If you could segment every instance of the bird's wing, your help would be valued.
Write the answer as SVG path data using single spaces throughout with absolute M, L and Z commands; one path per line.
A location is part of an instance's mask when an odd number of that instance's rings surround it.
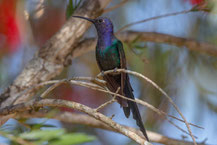
M 120 68 L 125 69 L 126 69 L 126 59 L 124 51 L 122 42 L 118 40 L 117 45 L 117 47 L 120 59 Z M 121 73 L 121 92 L 123 96 L 124 94 L 124 89 L 126 78 L 125 80 L 126 76 L 126 73 Z
M 120 60 L 120 68 L 126 69 L 127 68 L 126 64 L 126 60 L 124 51 L 122 42 L 120 41 L 118 41 L 117 46 L 119 54 Z M 125 89 L 126 86 L 129 80 L 128 78 L 128 74 L 124 73 L 121 73 L 121 91 L 122 95 L 126 96 L 127 98 L 127 95 L 124 89 Z M 130 113 L 130 104 L 128 100 L 127 103 L 128 101 L 128 105 L 123 107 L 124 113 L 127 118 L 129 117 Z M 131 91 L 133 91 L 131 87 L 130 85 Z

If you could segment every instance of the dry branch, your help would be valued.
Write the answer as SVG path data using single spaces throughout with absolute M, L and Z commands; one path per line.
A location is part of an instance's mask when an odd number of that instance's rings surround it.
M 72 50 L 68 56 L 64 61 L 65 62 L 60 61 L 59 64 L 52 63 L 42 59 L 38 57 L 35 57 L 27 66 L 14 82 L 7 90 L 7 91 L 0 96 L 0 100 L 1 106 L 2 107 L 9 105 L 11 101 L 15 100 L 21 91 L 30 86 L 32 86 L 44 81 L 48 80 L 54 77 L 60 73 L 64 66 L 69 60 L 79 56 L 95 49 L 95 46 L 96 40 L 92 38 L 91 39 L 87 39 L 82 41 L 76 45 L 76 47 L 71 46 L 70 50 Z M 217 47 L 214 45 L 204 42 L 198 42 L 194 40 L 183 38 L 165 34 L 149 32 L 142 32 L 129 31 L 118 34 L 118 37 L 123 41 L 127 43 L 137 39 L 140 41 L 162 43 L 166 43 L 172 45 L 174 45 L 180 47 L 185 47 L 189 49 L 189 50 L 196 51 L 200 53 L 204 53 L 213 56 L 217 56 Z M 30 96 L 34 94 L 32 92 L 28 94 L 25 96 Z M 10 98 L 7 100 L 5 99 Z M 25 100 L 25 98 L 22 99 Z M 14 97 L 9 97 L 12 96 Z
M 161 33 L 151 32 L 145 32 L 131 31 L 128 31 L 120 33 L 116 36 L 125 43 L 129 43 L 135 40 L 136 40 L 139 42 L 146 42 L 163 43 L 176 46 L 180 48 L 180 49 L 183 48 L 191 50 L 189 51 L 194 51 L 198 53 L 206 54 L 208 55 L 217 57 L 217 47 L 216 45 L 205 42 L 201 42 L 191 39 L 179 37 Z M 80 42 L 78 46 L 75 48 L 73 53 L 72 54 L 72 58 L 75 58 L 95 49 L 96 43 L 96 39 L 92 38 L 88 38 Z
M 144 140 L 139 136 L 142 136 L 142 133 L 140 131 L 133 128 L 117 124 L 114 122 L 109 118 L 100 113 L 99 113 L 93 109 L 78 103 L 66 101 L 64 100 L 48 99 L 44 99 L 37 102 L 36 101 L 32 101 L 24 104 L 25 103 L 18 104 L 9 108 L 1 109 L 0 111 L 0 115 L 7 115 L 11 113 L 18 113 L 17 117 L 15 118 L 20 118 L 47 117 L 47 112 L 43 113 L 39 112 L 34 112 L 28 113 L 24 111 L 30 110 L 34 110 L 35 107 L 42 107 L 46 106 L 59 107 L 66 107 L 79 110 L 80 111 L 86 113 L 92 117 L 86 116 L 88 115 L 76 114 L 67 112 L 53 115 L 51 118 L 59 120 L 66 123 L 80 124 L 85 125 L 96 128 L 99 128 L 116 132 L 123 134 L 123 132 L 129 135 L 134 135 L 136 134 L 138 136 L 132 136 L 131 140 L 132 139 L 136 139 L 137 143 L 141 143 L 140 141 L 144 142 Z M 193 143 L 191 142 L 173 139 L 169 138 L 157 133 L 149 131 L 147 131 L 148 134 L 151 141 L 154 142 L 170 145 L 193 145 Z M 198 143 L 198 145 L 205 145 L 202 143 Z M 111 126 L 116 125 L 115 128 Z
M 0 116 L 8 115 L 11 114 L 19 112 L 23 112 L 29 110 L 34 110 L 34 108 L 42 107 L 46 106 L 55 107 L 65 107 L 75 109 L 81 112 L 83 112 L 96 119 L 104 123 L 113 129 L 130 138 L 140 144 L 144 144 L 143 145 L 147 144 L 147 141 L 142 137 L 136 134 L 135 132 L 131 131 L 124 127 L 118 124 L 108 117 L 96 111 L 96 110 L 81 104 L 74 102 L 64 100 L 56 99 L 43 99 L 38 101 L 34 100 L 30 101 L 26 103 L 22 103 L 8 107 L 4 108 L 0 110 Z
M 49 80 L 58 75 L 63 70 L 64 66 L 65 58 L 70 54 L 74 47 L 76 47 L 79 41 L 90 25 L 90 23 L 77 19 L 70 18 L 61 29 L 58 33 L 53 36 L 45 45 L 45 46 L 41 48 L 37 54 L 29 63 L 22 72 L 17 78 L 12 85 L 8 88 L 6 92 L 0 96 L 1 108 L 10 105 L 16 101 L 17 103 L 22 102 L 28 100 L 29 96 L 33 96 L 33 92 L 32 92 L 21 98 L 17 99 L 19 92 L 30 86 L 32 86 L 41 82 Z M 79 15 L 87 17 L 93 18 L 97 17 L 103 13 L 103 10 L 111 0 L 96 0 L 92 1 L 86 0 L 81 6 L 81 7 L 76 10 L 75 15 Z
M 86 22 L 76 19 L 77 20 L 70 18 L 58 33 L 51 38 L 46 44 L 29 63 L 23 71 L 14 82 L 7 90 L 7 91 L 0 96 L 0 100 L 1 108 L 8 106 L 12 104 L 16 101 L 16 103 L 25 102 L 39 89 L 35 88 L 24 95 L 20 95 L 20 92 L 30 87 L 51 79 L 59 74 L 67 64 L 68 58 L 74 58 L 94 49 L 95 45 L 95 39 L 87 39 L 80 42 L 79 41 L 82 36 L 88 28 L 90 24 Z M 165 43 L 173 45 L 180 47 L 187 47 L 191 50 L 210 55 L 217 56 L 217 47 L 211 44 L 203 42 L 198 42 L 194 40 L 187 39 L 164 34 L 148 32 L 138 32 L 129 31 L 118 34 L 118 36 L 122 41 L 126 42 L 130 42 L 136 39 L 136 38 L 140 41 L 145 41 L 161 43 Z M 100 0 L 90 1 L 86 0 L 83 4 L 76 12 L 77 15 L 85 16 L 91 18 L 99 16 L 103 11 L 104 7 L 112 0 Z M 11 115 L 9 116 L 5 116 L 1 118 L 0 123 L 3 124 L 9 118 L 13 116 Z
M 122 41 L 126 42 L 130 42 L 133 40 L 138 39 L 139 41 L 152 42 L 161 43 L 165 43 L 179 47 L 185 47 L 192 51 L 195 51 L 199 53 L 202 53 L 217 57 L 217 47 L 216 45 L 205 42 L 201 42 L 191 39 L 179 37 L 174 36 L 166 34 L 151 32 L 142 32 L 130 31 L 126 31 L 128 32 L 124 32 L 119 35 L 118 35 Z
M 77 19 L 70 18 L 60 30 L 60 31 L 51 38 L 40 50 L 35 56 L 27 65 L 13 83 L 0 97 L 0 108 L 10 105 L 14 103 L 24 102 L 30 99 L 31 96 L 33 96 L 38 88 L 30 92 L 23 96 L 18 98 L 20 92 L 30 87 L 51 79 L 60 74 L 65 66 L 65 60 L 67 56 L 71 54 L 81 38 L 90 25 L 90 23 Z M 75 15 L 78 15 L 93 18 L 100 16 L 103 12 L 104 9 L 108 4 L 111 0 L 97 0 L 91 1 L 87 0 L 83 2 L 80 8 L 75 11 Z M 8 120 L 5 115 L 4 120 L 0 120 L 1 124 Z
M 105 88 L 105 82 L 102 80 L 97 78 L 87 77 L 74 77 L 68 80 L 66 79 L 59 80 L 55 80 L 43 82 L 27 89 L 20 93 L 21 95 L 19 97 L 22 95 L 26 95 L 24 94 L 27 93 L 32 90 L 39 87 L 43 87 L 47 85 L 52 85 L 44 91 L 41 95 L 40 97 L 43 98 L 45 98 L 48 93 L 49 93 L 56 87 L 63 83 L 72 83 L 72 84 L 81 86 L 89 88 L 95 90 L 110 94 L 111 95 L 118 95 L 118 96 L 123 98 L 124 99 L 130 100 L 142 105 L 145 107 L 149 108 L 151 110 L 164 118 L 179 129 L 184 132 L 188 134 L 186 131 L 177 126 L 168 119 L 168 117 L 170 117 L 176 120 L 184 123 L 184 121 L 174 116 L 170 115 L 169 115 L 163 111 L 156 108 L 150 104 L 142 100 L 138 99 L 133 100 L 121 95 L 110 91 Z M 114 100 L 112 99 L 104 104 L 104 105 L 102 104 L 103 107 L 111 103 L 116 100 Z M 201 129 L 205 129 L 201 127 L 191 123 L 189 123 L 189 125 L 194 126 Z M 84 81 L 90 81 L 88 82 L 82 82 Z M 99 108 L 101 108 L 100 106 Z M 90 82 L 92 83 L 89 83 Z
M 169 16 L 174 16 L 182 14 L 186 14 L 194 11 L 191 10 L 193 10 L 192 7 L 191 9 L 178 12 L 170 13 L 156 16 L 152 17 L 142 20 L 130 23 L 126 25 L 119 29 L 117 33 L 118 33 L 126 29 L 127 28 L 137 24 L 145 23 L 146 22 L 159 19 L 162 18 L 171 17 Z
M 120 73 L 126 73 L 134 75 L 143 79 L 149 83 L 162 93 L 168 100 L 172 105 L 178 113 L 182 118 L 183 119 L 185 124 L 192 139 L 194 143 L 194 145 L 197 145 L 195 138 L 192 133 L 190 126 L 183 114 L 182 114 L 180 109 L 178 107 L 173 101 L 168 94 L 155 83 L 151 80 L 143 75 L 139 73 L 130 71 L 130 70 L 121 69 L 117 69 L 116 71 L 115 69 L 115 73 L 119 72 Z M 103 71 L 103 75 L 105 74 L 109 74 L 114 73 L 114 70 L 109 70 L 104 72 Z M 102 75 L 101 73 L 97 76 L 101 76 Z
M 32 86 L 44 81 L 48 80 L 54 77 L 60 73 L 64 66 L 63 64 L 66 64 L 69 59 L 64 60 L 64 62 L 59 62 L 59 64 L 51 64 L 51 62 L 46 62 L 46 61 L 36 57 L 32 60 L 14 82 L 7 90 L 7 91 L 0 96 L 0 100 L 1 106 L 2 107 L 9 105 L 8 101 L 13 100 L 18 96 L 19 92 L 30 86 Z M 204 53 L 213 56 L 217 56 L 217 48 L 215 45 L 204 42 L 198 42 L 194 40 L 183 38 L 165 34 L 149 32 L 143 32 L 128 31 L 118 34 L 118 37 L 123 41 L 127 43 L 128 43 L 136 39 L 136 38 L 140 41 L 151 42 L 162 43 L 166 43 L 172 45 L 174 45 L 180 47 L 185 47 L 189 49 L 189 50 L 196 51 L 200 53 Z M 92 38 L 81 41 L 74 49 L 73 44 L 70 49 L 73 50 L 70 52 L 71 56 L 66 58 L 68 58 L 73 59 L 83 54 L 93 50 L 95 49 L 95 46 L 96 40 Z M 5 100 L 10 97 L 8 96 L 13 96 L 15 97 L 11 97 L 9 98 L 13 98 L 6 101 Z M 34 94 L 30 93 L 26 96 L 30 96 Z M 4 102 L 3 104 L 1 103 Z
M 98 128 L 116 132 L 118 131 L 113 129 L 112 128 L 105 124 L 97 120 L 92 117 L 86 115 L 74 113 L 64 112 L 66 113 L 61 113 L 53 115 L 51 118 L 56 119 L 64 123 L 69 123 L 74 124 L 85 125 L 89 127 Z M 173 139 L 151 131 L 147 131 L 147 133 L 151 142 L 153 142 L 170 145 L 193 145 L 193 143 L 191 142 L 181 140 Z M 25 113 L 18 114 L 17 119 L 22 118 L 47 118 L 47 112 L 35 112 L 29 113 L 25 112 Z M 122 125 L 123 126 L 134 132 L 135 132 L 140 135 L 143 136 L 141 132 L 142 131 L 136 130 L 133 128 Z M 198 143 L 198 145 L 206 145 L 203 143 Z

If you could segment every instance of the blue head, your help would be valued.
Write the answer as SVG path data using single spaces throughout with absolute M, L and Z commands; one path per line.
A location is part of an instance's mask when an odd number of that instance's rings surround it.
M 98 35 L 99 37 L 103 35 L 107 35 L 108 34 L 113 35 L 113 25 L 110 19 L 105 17 L 99 17 L 95 19 L 85 18 L 87 17 L 76 16 L 72 16 L 74 17 L 84 19 L 89 21 L 93 23 L 95 26 L 97 30 Z

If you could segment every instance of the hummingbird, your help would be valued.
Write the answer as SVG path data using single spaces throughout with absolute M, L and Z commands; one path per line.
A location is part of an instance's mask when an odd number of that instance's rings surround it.
M 102 72 L 109 70 L 122 69 L 127 69 L 126 62 L 125 52 L 124 51 L 122 42 L 115 37 L 113 30 L 113 25 L 110 19 L 105 17 L 99 17 L 95 19 L 86 18 L 86 17 L 77 16 L 73 16 L 73 17 L 83 19 L 93 23 L 97 31 L 98 39 L 97 38 L 96 53 L 96 60 L 99 67 Z M 104 74 L 102 78 L 106 81 L 106 85 L 109 90 L 113 92 L 117 92 L 118 90 L 118 94 L 125 96 L 131 99 L 135 99 L 133 94 L 133 90 L 131 86 L 128 74 L 124 73 L 121 73 L 117 74 Z M 135 119 L 138 126 L 148 142 L 149 140 L 145 128 L 143 124 L 141 116 L 138 107 L 136 103 L 132 101 L 123 99 L 124 98 L 117 97 L 118 102 L 123 108 L 124 113 L 127 118 L 130 116 L 130 111 L 132 112 L 133 116 L 134 120 Z

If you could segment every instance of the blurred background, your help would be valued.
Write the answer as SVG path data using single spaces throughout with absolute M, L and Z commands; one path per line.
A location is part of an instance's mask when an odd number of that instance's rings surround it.
M 143 74 L 155 82 L 171 96 L 189 122 L 204 127 L 204 129 L 199 129 L 191 126 L 194 135 L 198 137 L 196 141 L 201 142 L 205 140 L 207 144 L 217 144 L 217 114 L 217 58 L 195 51 L 194 52 L 184 47 L 180 48 L 172 45 L 147 42 L 134 42 L 124 45 L 128 65 L 128 69 L 138 72 Z M 44 45 L 46 41 L 58 31 L 72 13 L 83 2 L 78 0 L 68 0 L 63 1 L 57 0 L 0 0 L 0 94 L 11 84 L 16 77 L 22 70 L 37 50 Z M 185 38 L 217 44 L 217 16 L 215 11 L 216 7 L 214 2 L 211 10 L 207 5 L 208 11 L 199 11 L 163 18 L 132 26 L 126 29 L 147 32 L 157 32 Z M 159 15 L 176 12 L 190 9 L 204 0 L 128 0 L 124 5 L 103 15 L 109 17 L 113 22 L 115 31 L 117 31 L 126 24 Z M 63 124 L 59 121 L 47 119 L 15 120 L 11 119 L 0 128 L 0 132 L 3 136 L 0 139 L 0 143 L 13 144 L 18 144 L 9 138 L 6 138 L 3 132 L 8 131 L 16 136 L 21 133 L 32 131 L 30 125 L 41 124 L 40 128 L 52 126 L 51 128 L 56 128 L 60 129 L 65 128 L 66 132 L 75 133 L 82 133 L 95 138 L 93 141 L 83 144 L 88 145 L 108 145 L 127 144 L 125 145 L 137 144 L 126 137 L 119 134 L 102 130 L 79 125 Z M 95 108 L 110 98 L 104 94 L 83 87 L 67 85 L 61 85 L 53 91 L 50 95 L 56 97 L 63 96 L 62 99 L 72 100 Z M 133 76 L 130 77 L 135 96 L 172 115 L 179 117 L 176 111 L 159 91 L 155 89 L 149 84 Z M 139 106 L 146 129 L 154 131 L 169 137 L 191 141 L 191 138 L 170 124 L 152 111 L 142 106 Z M 65 69 L 56 79 L 69 78 L 77 76 L 96 76 L 99 72 L 95 58 L 95 52 L 93 51 L 73 60 L 71 65 Z M 126 119 L 122 110 L 119 104 L 115 103 L 102 110 L 108 116 L 115 114 L 114 120 L 125 125 L 136 127 L 136 123 L 132 118 Z M 85 37 L 93 37 L 97 35 L 93 25 L 86 34 Z M 186 130 L 187 130 L 184 124 L 174 120 L 171 120 L 177 125 Z M 111 7 L 120 3 L 122 0 L 114 0 L 109 6 Z M 69 111 L 73 112 L 73 110 L 63 108 L 59 111 Z

